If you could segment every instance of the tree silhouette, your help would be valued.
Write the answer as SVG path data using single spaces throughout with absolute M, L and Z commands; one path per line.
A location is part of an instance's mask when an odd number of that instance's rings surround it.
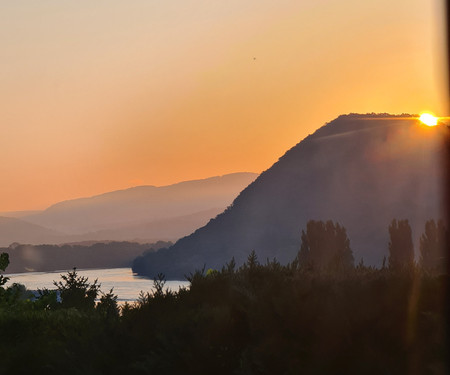
M 414 251 L 412 237 L 412 232 L 408 220 L 399 220 L 393 219 L 389 227 L 390 240 L 389 245 L 389 267 L 394 268 L 399 268 L 413 265 L 414 261 Z
M 88 277 L 77 276 L 76 267 L 71 271 L 66 274 L 68 275 L 61 275 L 62 281 L 58 282 L 54 281 L 54 284 L 59 292 L 61 300 L 61 306 L 65 308 L 69 308 L 73 307 L 85 311 L 93 310 L 95 306 L 95 300 L 100 291 L 100 284 L 97 283 L 97 278 L 92 284 L 88 282 Z
M 109 289 L 111 290 L 107 293 L 101 292 L 100 302 L 96 306 L 96 310 L 102 314 L 105 318 L 110 319 L 115 319 L 119 317 L 119 309 L 117 301 L 118 296 L 113 293 L 113 289 Z
M 326 222 L 310 220 L 307 224 L 306 232 L 302 230 L 301 243 L 301 247 L 298 256 L 299 263 L 301 267 L 315 269 L 323 269 L 334 270 L 343 269 L 354 266 L 354 260 L 352 251 L 350 247 L 350 242 L 346 233 L 345 227 L 341 226 L 337 223 L 334 223 L 330 220 Z
M 429 271 L 441 271 L 445 265 L 445 255 L 447 231 L 442 220 L 438 220 L 437 224 L 434 220 L 428 220 L 425 225 L 425 230 L 420 239 L 420 263 L 423 268 Z
M 0 256 L 0 271 L 5 271 L 7 267 L 9 264 L 9 254 L 7 253 L 1 253 Z M 0 275 L 0 287 L 6 283 L 9 279 L 8 277 L 4 277 L 3 275 Z
M 250 254 L 249 254 L 247 258 L 247 262 L 245 264 L 248 269 L 252 270 L 256 268 L 259 264 L 257 256 L 255 250 L 252 250 Z

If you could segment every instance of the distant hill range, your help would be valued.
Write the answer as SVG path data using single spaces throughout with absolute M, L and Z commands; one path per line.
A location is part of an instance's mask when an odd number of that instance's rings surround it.
M 183 182 L 167 186 L 140 186 L 86 198 L 75 199 L 58 203 L 41 212 L 0 213 L 0 246 L 9 246 L 12 242 L 31 244 L 56 244 L 89 240 L 102 241 L 106 240 L 125 241 L 154 242 L 158 240 L 177 240 L 205 224 L 229 205 L 242 189 L 249 185 L 258 175 L 254 173 L 235 173 L 210 178 Z
M 13 242 L 32 243 L 53 243 L 60 240 L 62 235 L 56 231 L 12 217 L 4 217 L 0 216 L 0 246 L 7 246 Z
M 243 262 L 251 251 L 255 250 L 261 262 L 275 257 L 283 263 L 292 261 L 299 251 L 301 231 L 309 219 L 337 221 L 347 229 L 356 263 L 363 259 L 365 264 L 380 265 L 384 256 L 388 254 L 388 227 L 393 218 L 410 220 L 417 253 L 419 238 L 424 229 L 425 221 L 432 218 L 438 219 L 443 217 L 443 136 L 449 129 L 445 126 L 427 127 L 409 115 L 370 114 L 366 115 L 351 114 L 341 116 L 317 130 L 287 152 L 271 168 L 264 172 L 237 197 L 231 206 L 205 226 L 175 243 L 172 247 L 138 257 L 133 264 L 133 271 L 152 277 L 161 271 L 169 278 L 178 278 L 197 269 L 221 267 L 234 256 L 238 264 Z

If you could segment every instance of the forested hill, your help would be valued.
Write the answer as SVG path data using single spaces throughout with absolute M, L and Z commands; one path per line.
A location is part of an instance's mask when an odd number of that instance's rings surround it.
M 133 271 L 152 277 L 161 271 L 168 277 L 179 277 L 196 269 L 218 267 L 228 261 L 234 256 L 238 264 L 243 262 L 251 250 L 255 250 L 260 260 L 276 257 L 281 262 L 291 261 L 299 251 L 301 231 L 309 219 L 337 221 L 346 228 L 350 239 L 350 244 L 357 262 L 363 257 L 365 264 L 380 265 L 387 252 L 389 238 L 388 226 L 393 218 L 408 219 L 411 224 L 416 248 L 426 220 L 433 218 L 438 219 L 442 217 L 442 137 L 447 128 L 443 126 L 427 127 L 409 115 L 370 114 L 366 115 L 352 114 L 341 116 L 316 131 L 291 149 L 241 193 L 227 210 L 189 236 L 183 238 L 170 248 L 139 257 L 134 261 Z
M 8 268 L 8 273 L 20 273 L 30 271 L 47 271 L 70 270 L 75 267 L 80 269 L 109 268 L 129 267 L 135 257 L 144 252 L 151 252 L 172 245 L 172 242 L 159 241 L 155 243 L 142 244 L 134 242 L 121 242 L 111 241 L 109 242 L 87 242 L 56 245 L 35 245 L 14 243 L 6 248 L 0 248 L 0 254 L 4 252 L 9 254 L 10 264 Z

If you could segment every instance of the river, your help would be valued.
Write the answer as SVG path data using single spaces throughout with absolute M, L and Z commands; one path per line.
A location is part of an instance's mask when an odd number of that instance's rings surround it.
M 140 291 L 149 292 L 153 291 L 153 280 L 146 278 L 134 275 L 131 268 L 112 268 L 110 269 L 99 269 L 77 270 L 78 275 L 88 277 L 88 282 L 93 282 L 96 278 L 100 284 L 102 292 L 107 293 L 113 287 L 113 293 L 117 295 L 119 303 L 130 302 L 136 301 L 139 295 Z M 49 289 L 56 289 L 52 281 L 62 281 L 60 276 L 68 271 L 58 271 L 56 272 L 33 272 L 10 274 L 6 274 L 10 279 L 5 286 L 9 286 L 13 283 L 18 283 L 23 284 L 28 290 L 34 290 L 46 288 Z M 176 292 L 181 287 L 189 287 L 189 281 L 179 281 L 173 280 L 166 282 L 165 287 Z

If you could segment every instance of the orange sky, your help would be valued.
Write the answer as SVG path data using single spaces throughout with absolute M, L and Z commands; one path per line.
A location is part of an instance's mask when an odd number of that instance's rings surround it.
M 260 172 L 269 167 L 287 150 L 317 128 L 341 114 L 352 112 L 418 113 L 426 109 L 441 115 L 447 111 L 443 71 L 443 34 L 441 0 L 316 0 L 312 1 L 276 0 L 180 0 L 150 1 L 146 0 L 52 1 L 15 0 L 0 3 L 0 211 L 40 209 L 58 201 L 95 194 L 140 184 L 160 185 L 240 171 Z

